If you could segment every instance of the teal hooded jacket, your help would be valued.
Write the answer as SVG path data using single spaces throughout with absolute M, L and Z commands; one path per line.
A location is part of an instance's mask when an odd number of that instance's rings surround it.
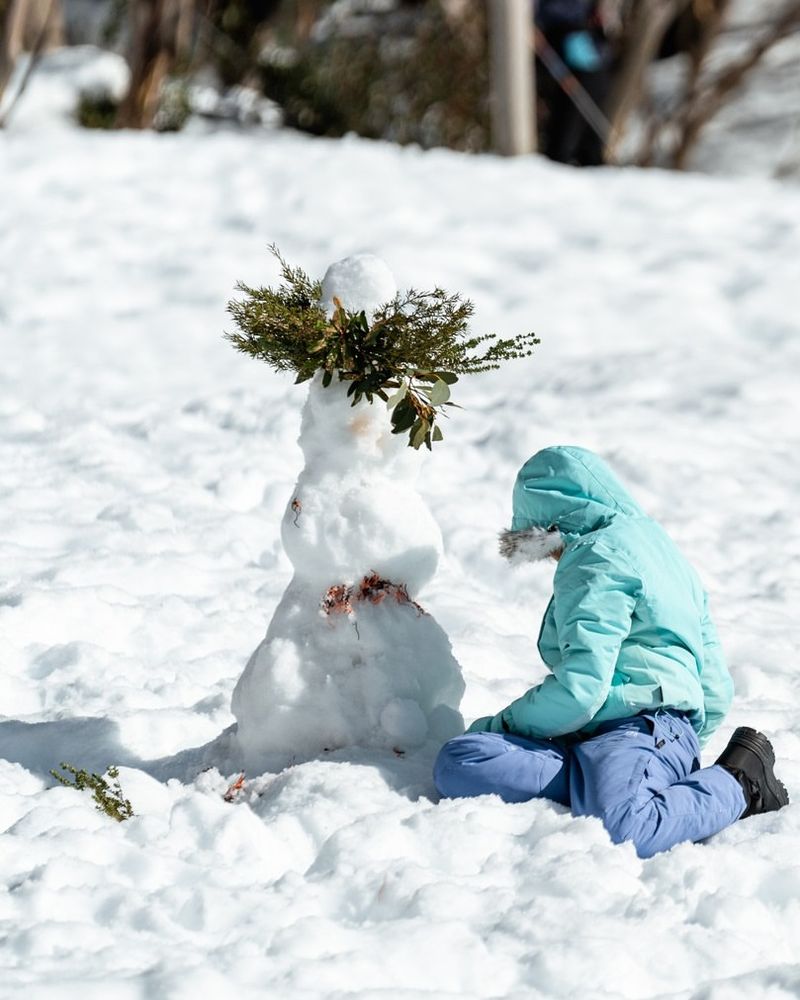
M 644 513 L 597 454 L 577 447 L 551 447 L 537 453 L 520 470 L 513 490 L 513 523 L 503 542 L 507 553 L 548 531 L 564 547 L 554 575 L 553 594 L 542 623 L 537 647 L 551 674 L 496 715 L 476 720 L 467 731 L 507 732 L 531 739 L 577 733 L 588 736 L 601 723 L 664 707 L 686 712 L 702 746 L 720 724 L 730 707 L 734 688 L 708 609 L 708 598 L 696 573 L 660 525 Z

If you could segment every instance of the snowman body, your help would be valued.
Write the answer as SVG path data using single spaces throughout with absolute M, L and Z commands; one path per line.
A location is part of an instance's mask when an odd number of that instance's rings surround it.
M 422 455 L 408 447 L 406 435 L 393 435 L 383 401 L 349 403 L 346 380 L 323 388 L 321 371 L 310 382 L 298 439 L 306 460 L 282 520 L 282 541 L 295 573 L 274 613 L 266 635 L 249 660 L 233 694 L 232 709 L 237 721 L 237 737 L 246 767 L 251 773 L 344 747 L 372 747 L 406 753 L 430 744 L 438 745 L 464 730 L 458 708 L 465 685 L 445 632 L 414 600 L 435 572 L 442 550 L 441 532 L 415 486 Z M 334 295 L 347 309 L 371 312 L 396 294 L 389 269 L 379 259 L 363 254 L 331 266 L 323 283 L 323 306 L 331 313 Z

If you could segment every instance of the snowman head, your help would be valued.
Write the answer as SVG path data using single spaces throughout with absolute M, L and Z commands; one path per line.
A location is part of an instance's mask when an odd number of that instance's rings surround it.
M 331 315 L 335 308 L 334 298 L 338 299 L 347 312 L 359 312 L 363 310 L 370 321 L 379 307 L 394 299 L 397 293 L 397 286 L 394 278 L 386 263 L 380 258 L 372 254 L 362 253 L 345 258 L 330 265 L 325 274 L 322 284 L 321 305 L 327 314 Z

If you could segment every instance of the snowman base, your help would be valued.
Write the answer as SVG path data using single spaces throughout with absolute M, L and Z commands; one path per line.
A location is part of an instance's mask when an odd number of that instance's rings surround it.
M 451 706 L 459 704 L 465 686 L 446 635 L 434 618 L 411 599 L 404 588 L 369 573 L 358 586 L 332 586 L 310 615 L 307 610 L 310 602 L 306 589 L 297 579 L 290 584 L 266 637 L 252 655 L 234 692 L 234 711 L 238 720 L 237 738 L 248 775 L 350 747 L 371 748 L 405 756 L 429 745 L 432 753 L 448 739 L 463 732 L 463 717 Z

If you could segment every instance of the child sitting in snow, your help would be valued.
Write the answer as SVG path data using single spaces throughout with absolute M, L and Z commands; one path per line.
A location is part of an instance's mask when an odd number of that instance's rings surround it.
M 743 816 L 776 810 L 789 803 L 786 790 L 773 773 L 774 755 L 769 739 L 751 728 L 739 727 L 715 764 L 700 770 L 700 748 L 721 723 L 730 706 L 733 689 L 699 578 L 661 527 L 642 511 L 598 456 L 577 447 L 552 447 L 535 454 L 520 470 L 514 487 L 512 529 L 501 534 L 500 552 L 513 562 L 551 556 L 558 560 L 551 599 L 544 616 L 537 648 L 552 674 L 497 714 L 476 720 L 465 734 L 448 741 L 437 756 L 433 778 L 442 796 L 457 797 L 494 793 L 511 803 L 542 796 L 571 807 L 573 815 L 600 817 L 614 842 L 632 841 L 640 857 L 649 857 L 682 841 L 697 841 L 716 833 Z

